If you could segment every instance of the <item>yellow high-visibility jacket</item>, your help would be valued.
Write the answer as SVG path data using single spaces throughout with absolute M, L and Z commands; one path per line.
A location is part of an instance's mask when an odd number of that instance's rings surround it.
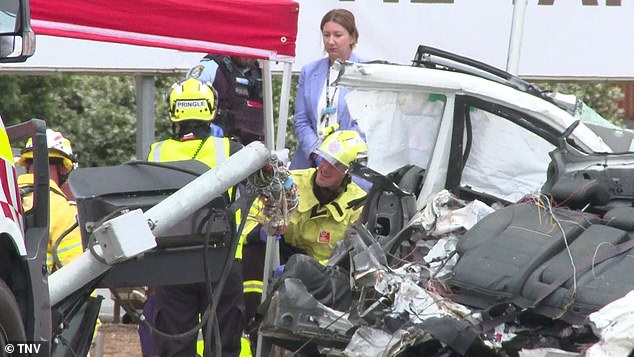
M 180 141 L 173 139 L 169 139 L 151 144 L 150 151 L 148 155 L 148 161 L 165 162 L 187 160 L 197 160 L 212 168 L 216 167 L 226 160 L 229 156 L 241 148 L 241 145 L 226 138 L 221 138 L 210 136 L 205 139 L 196 139 Z M 242 247 L 244 240 L 241 236 L 235 255 L 235 259 L 242 259 Z M 239 213 L 236 216 L 236 224 L 239 224 Z
M 285 242 L 306 251 L 307 254 L 320 261 L 327 260 L 338 241 L 342 240 L 348 227 L 359 218 L 362 208 L 354 208 L 349 205 L 367 195 L 356 183 L 350 182 L 342 193 L 331 202 L 321 206 L 313 191 L 313 183 L 316 172 L 315 168 L 298 170 L 291 170 L 292 177 L 297 186 L 299 197 L 299 206 L 289 214 L 289 220 L 284 237 Z M 261 203 L 256 201 L 250 211 L 243 232 L 243 239 L 262 220 L 260 212 Z
M 332 201 L 321 207 L 313 192 L 313 183 L 316 172 L 315 168 L 308 169 L 292 171 L 292 177 L 298 188 L 299 202 L 297 209 L 290 214 L 289 221 L 284 237 L 285 242 L 303 250 L 310 256 L 318 260 L 328 259 L 337 242 L 343 239 L 348 227 L 359 218 L 362 208 L 353 209 L 348 205 L 352 202 L 357 200 L 367 194 L 356 184 L 351 181 L 347 186 L 345 191 Z
M 75 226 L 75 227 L 63 237 L 57 246 L 56 252 L 58 258 L 62 265 L 65 265 L 83 253 L 83 248 L 80 231 L 77 225 L 77 208 L 75 202 L 69 200 L 58 185 L 53 180 L 49 180 L 50 192 L 50 218 L 49 241 L 47 247 L 47 267 L 51 273 L 60 267 L 55 265 L 53 254 L 53 250 L 57 240 L 68 230 Z M 18 177 L 18 185 L 21 190 L 34 186 L 34 178 L 32 174 L 23 174 Z M 28 192 L 22 195 L 22 199 L 24 210 L 27 211 L 33 207 L 33 192 Z
M 227 138 L 220 138 L 211 136 L 205 139 L 197 139 L 180 141 L 173 139 L 169 139 L 151 144 L 150 151 L 148 155 L 148 161 L 165 162 L 187 160 L 197 160 L 202 162 L 211 168 L 214 168 L 227 159 L 233 152 L 231 150 L 231 141 Z

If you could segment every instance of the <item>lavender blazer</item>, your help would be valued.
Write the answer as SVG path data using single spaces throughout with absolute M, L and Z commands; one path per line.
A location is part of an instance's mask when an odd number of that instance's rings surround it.
M 294 123 L 294 131 L 298 141 L 298 147 L 292 158 L 290 168 L 293 169 L 301 169 L 311 167 L 312 163 L 309 157 L 319 144 L 317 133 L 319 114 L 317 111 L 317 106 L 323 90 L 329 70 L 329 64 L 328 57 L 326 57 L 307 64 L 302 67 L 298 83 L 295 102 Z M 344 87 L 340 87 L 337 91 L 337 118 L 339 122 L 340 130 L 356 130 L 361 132 L 356 122 L 351 119 L 344 97 L 350 90 Z M 349 61 L 354 62 L 361 62 L 362 60 L 353 53 L 350 54 Z

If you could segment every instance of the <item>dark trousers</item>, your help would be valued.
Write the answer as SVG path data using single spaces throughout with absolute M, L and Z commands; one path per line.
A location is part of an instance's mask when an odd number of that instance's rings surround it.
M 205 283 L 170 286 L 161 286 L 156 289 L 157 304 L 156 309 L 156 325 L 159 330 L 171 334 L 176 334 L 188 331 L 197 324 L 207 308 L 210 301 Z M 239 261 L 234 261 L 222 291 L 216 312 L 222 346 L 222 357 L 240 356 L 240 339 L 242 334 L 244 319 L 244 302 L 242 288 L 242 269 Z M 184 356 L 196 356 L 196 349 L 197 333 L 187 338 L 175 339 L 155 338 L 159 352 L 161 357 Z M 215 349 L 212 341 L 212 346 L 205 346 L 205 355 L 210 356 Z M 203 337 L 206 332 L 206 324 L 203 329 Z
M 243 246 L 243 252 L 242 266 L 244 281 L 257 281 L 262 282 L 265 257 L 266 253 L 266 242 L 258 241 L 253 241 Z M 261 301 L 261 292 L 252 292 L 245 292 L 244 294 L 246 313 L 246 319 L 247 323 L 255 317 L 257 308 Z
M 142 356 L 157 356 L 158 352 L 154 341 L 152 337 L 152 333 L 149 327 L 142 323 L 138 324 L 138 332 L 140 341 Z M 145 318 L 152 326 L 156 326 L 155 319 L 156 301 L 156 297 L 153 289 L 151 289 L 151 293 L 148 296 L 143 308 L 143 314 Z

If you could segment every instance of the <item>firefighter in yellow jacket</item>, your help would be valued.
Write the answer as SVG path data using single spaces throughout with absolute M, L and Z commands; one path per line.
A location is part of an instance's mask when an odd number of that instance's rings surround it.
M 365 192 L 356 183 L 352 182 L 349 172 L 349 166 L 352 161 L 367 157 L 367 146 L 356 131 L 336 131 L 327 137 L 315 153 L 321 158 L 317 168 L 291 171 L 293 179 L 297 187 L 299 198 L 299 206 L 289 215 L 289 222 L 283 235 L 284 242 L 303 251 L 308 255 L 323 262 L 328 259 L 337 242 L 343 239 L 345 232 L 350 225 L 357 220 L 361 212 L 361 206 L 357 203 L 365 196 Z
M 171 88 L 168 95 L 169 117 L 173 125 L 174 137 L 151 145 L 148 160 L 161 162 L 197 159 L 212 168 L 220 164 L 232 154 L 241 149 L 242 145 L 229 139 L 211 136 L 210 124 L 215 117 L 217 108 L 217 100 L 214 89 L 196 79 L 191 78 L 175 83 Z M 210 302 L 207 292 L 206 283 L 170 286 L 161 286 L 156 288 L 156 307 L 152 314 L 158 329 L 169 334 L 178 334 L 189 330 L 197 324 Z M 223 289 L 216 312 L 217 320 L 220 327 L 220 338 L 222 346 L 222 356 L 238 356 L 240 352 L 240 339 L 242 334 L 244 317 L 244 305 L 242 291 L 242 271 L 240 261 L 242 257 L 242 245 L 239 243 L 234 261 Z M 143 355 L 150 355 L 157 352 L 161 356 L 196 356 L 196 337 L 173 339 L 155 339 L 157 351 L 145 348 L 148 341 L 140 330 Z M 205 346 L 206 354 L 214 350 L 213 346 Z
M 280 250 L 282 263 L 294 253 L 303 253 L 323 262 L 327 261 L 337 242 L 343 239 L 347 228 L 359 218 L 366 194 L 356 183 L 352 182 L 349 167 L 353 161 L 364 162 L 367 158 L 367 145 L 356 131 L 345 130 L 335 132 L 327 137 L 315 152 L 319 158 L 317 167 L 299 170 L 291 170 L 291 177 L 296 185 L 299 198 L 298 205 L 289 215 L 287 225 L 279 232 L 281 239 Z M 263 241 L 266 235 L 263 225 L 263 204 L 257 200 L 250 210 L 243 232 L 248 246 L 257 245 L 262 247 L 259 258 L 253 255 L 245 256 L 244 273 L 245 285 L 249 282 L 254 287 L 246 297 L 247 316 L 251 319 L 255 316 L 257 306 L 260 302 L 265 249 Z M 253 343 L 255 336 L 250 336 Z M 255 290 L 256 285 L 261 288 Z
M 280 232 L 285 244 L 289 245 L 318 260 L 323 261 L 328 259 L 337 242 L 344 238 L 345 231 L 360 215 L 366 193 L 356 183 L 352 182 L 349 167 L 353 161 L 362 161 L 367 159 L 367 145 L 356 131 L 344 130 L 335 132 L 326 138 L 314 153 L 319 156 L 317 168 L 291 170 L 292 179 L 296 185 L 299 198 L 298 207 L 290 213 L 287 226 Z M 245 229 L 249 241 L 253 241 L 256 234 L 262 236 L 259 230 L 254 228 L 262 219 L 259 208 L 260 204 L 256 202 L 250 211 Z
M 80 232 L 77 221 L 77 208 L 75 202 L 68 199 L 61 188 L 70 173 L 77 165 L 76 159 L 71 147 L 70 141 L 57 131 L 46 129 L 47 139 L 50 179 L 49 183 L 50 193 L 50 220 L 49 241 L 47 249 L 47 266 L 50 274 L 83 253 L 83 247 Z M 33 150 L 31 138 L 29 139 L 18 161 L 18 165 L 25 167 L 27 173 L 18 177 L 18 182 L 25 210 L 30 210 L 33 205 L 34 176 L 32 172 L 33 166 Z

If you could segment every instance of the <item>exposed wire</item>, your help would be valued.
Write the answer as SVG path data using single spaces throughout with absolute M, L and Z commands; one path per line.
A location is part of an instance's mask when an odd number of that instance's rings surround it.
M 321 333 L 311 337 L 306 341 L 296 350 L 292 352 L 289 356 L 289 357 L 298 356 L 296 355 L 317 337 L 320 336 L 329 336 L 329 334 L 327 333 Z M 322 329 L 326 330 L 331 326 L 337 322 L 342 318 L 349 315 L 349 313 L 347 312 L 343 312 L 342 314 L 338 316 L 330 323 Z
M 615 247 L 615 246 L 613 243 L 604 241 L 602 242 L 600 242 L 596 247 L 592 257 L 592 262 L 591 266 L 593 277 L 594 279 L 598 279 L 597 278 L 595 271 L 595 265 L 596 257 L 598 253 L 600 247 L 605 244 L 610 246 Z
M 567 253 L 571 263 L 573 284 L 572 289 L 572 297 L 570 302 L 566 306 L 563 313 L 568 310 L 568 307 L 574 302 L 577 290 L 577 274 L 576 267 L 565 231 L 561 223 L 558 218 L 554 212 L 549 200 L 545 201 L 548 205 L 548 212 L 553 220 L 561 231 L 563 240 L 566 248 Z
M 428 294 L 432 301 L 417 312 L 414 307 L 414 302 L 410 301 L 408 305 L 410 311 L 420 320 L 424 322 L 425 318 L 422 314 L 428 309 L 436 305 L 437 307 L 441 303 L 447 301 L 452 302 L 451 300 L 445 297 L 437 298 L 434 295 L 436 294 Z M 429 299 L 419 298 L 417 300 L 427 301 Z M 413 298 L 416 299 L 416 297 Z M 456 315 L 453 316 L 456 317 Z
M 385 348 L 381 355 L 383 357 L 387 357 L 391 355 L 387 354 L 391 351 L 390 350 L 389 348 L 391 344 L 392 340 L 394 340 L 394 334 L 391 334 L 390 338 L 386 344 Z M 408 327 L 409 325 L 413 325 L 413 324 L 410 319 L 410 321 L 408 321 L 401 326 L 401 329 L 405 328 L 403 327 Z
M 574 190 L 574 191 L 569 194 L 565 199 L 560 202 L 557 203 L 557 206 L 563 206 L 571 200 L 577 193 L 581 192 L 591 185 L 595 183 L 597 181 L 594 179 L 590 180 L 587 180 L 587 182 Z
M 259 217 L 258 222 L 262 224 L 268 234 L 272 235 L 276 235 L 281 229 L 287 225 L 289 212 L 297 208 L 299 201 L 299 197 L 296 184 L 293 181 L 290 171 L 280 162 L 276 160 L 272 160 L 269 164 L 248 178 L 248 188 L 257 194 L 263 206 L 258 208 L 258 213 Z
M 411 256 L 416 252 L 417 248 L 413 247 L 407 254 L 401 257 L 389 252 L 385 252 L 387 257 L 393 258 L 394 259 L 394 263 L 389 267 L 393 268 L 397 268 L 402 264 L 404 265 L 408 263 L 413 263 L 410 261 L 406 259 Z
M 76 228 L 78 227 L 78 223 L 75 221 L 73 225 L 72 225 L 61 234 L 55 241 L 52 250 L 52 254 L 54 261 L 54 270 L 60 269 L 63 265 L 63 264 L 60 259 L 59 256 L 58 252 L 59 246 L 64 238 L 71 232 Z

